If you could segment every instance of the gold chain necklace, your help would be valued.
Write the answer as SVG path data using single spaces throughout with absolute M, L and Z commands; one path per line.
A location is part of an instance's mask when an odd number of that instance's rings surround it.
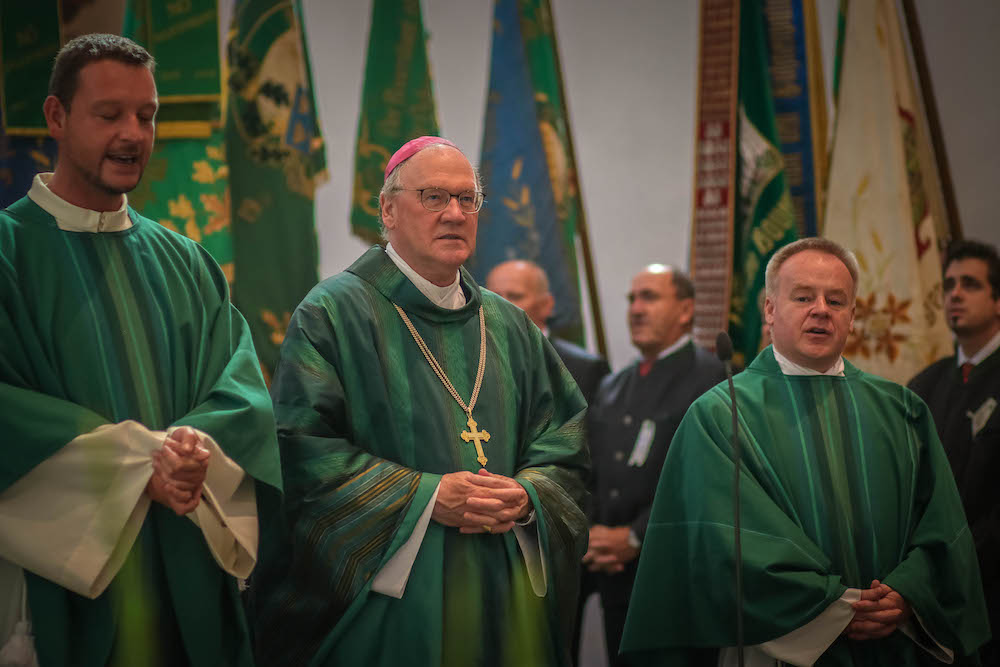
M 484 468 L 488 460 L 483 451 L 482 444 L 489 441 L 491 435 L 485 430 L 478 430 L 478 425 L 472 416 L 472 411 L 475 406 L 480 391 L 485 370 L 486 350 L 486 332 L 485 317 L 483 307 L 479 307 L 480 333 L 480 350 L 477 374 L 472 394 L 468 406 L 464 402 L 438 362 L 404 311 L 398 305 L 393 304 L 396 310 L 407 327 L 418 347 L 440 381 L 468 416 L 467 425 L 469 430 L 460 432 L 459 437 L 467 443 L 474 442 L 477 454 L 477 460 Z

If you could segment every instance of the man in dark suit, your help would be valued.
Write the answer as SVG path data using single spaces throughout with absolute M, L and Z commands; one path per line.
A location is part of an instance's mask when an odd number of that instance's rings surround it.
M 943 288 L 947 322 L 955 334 L 957 345 L 956 354 L 934 363 L 911 380 L 909 387 L 924 399 L 931 411 L 939 435 L 954 473 L 978 554 L 987 607 L 995 636 L 1000 628 L 1000 495 L 995 488 L 1000 475 L 1000 354 L 1000 257 L 994 247 L 974 241 L 958 241 L 950 247 L 946 261 Z M 1000 641 L 994 638 L 981 649 L 980 656 L 984 665 L 1000 665 Z
M 647 267 L 634 277 L 629 294 L 628 321 L 633 345 L 639 350 L 642 358 L 604 380 L 587 415 L 592 461 L 593 491 L 589 549 L 583 563 L 594 575 L 603 606 L 609 662 L 613 665 L 623 664 L 617 655 L 637 565 L 661 469 L 673 435 L 689 406 L 696 398 L 726 377 L 723 364 L 713 355 L 694 345 L 690 337 L 694 311 L 694 287 L 687 275 L 675 269 L 657 264 Z
M 610 371 L 607 361 L 570 342 L 551 336 L 546 323 L 554 309 L 554 299 L 549 290 L 549 281 L 543 269 L 532 262 L 524 260 L 512 260 L 499 264 L 493 268 L 486 279 L 486 287 L 523 310 L 528 316 L 546 335 L 581 390 L 588 404 L 592 403 L 600 382 Z

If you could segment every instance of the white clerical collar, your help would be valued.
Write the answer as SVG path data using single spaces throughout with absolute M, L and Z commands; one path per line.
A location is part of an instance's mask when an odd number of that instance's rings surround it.
M 958 367 L 967 362 L 974 364 L 974 366 L 979 364 L 996 351 L 1000 346 L 1000 331 L 998 331 L 983 348 L 980 349 L 977 353 L 970 357 L 966 356 L 960 345 L 958 346 L 957 359 Z
M 456 271 L 456 278 L 452 284 L 442 287 L 434 284 L 419 274 L 403 260 L 389 242 L 385 249 L 387 254 L 401 271 L 431 302 L 440 307 L 452 310 L 458 309 L 466 305 L 467 301 L 461 286 L 460 272 Z
M 835 364 L 830 368 L 824 372 L 817 371 L 813 369 L 797 364 L 780 353 L 772 343 L 772 350 L 775 358 L 783 374 L 787 375 L 810 376 L 844 376 L 844 361 L 842 356 L 838 358 Z
M 122 231 L 131 227 L 132 223 L 127 212 L 127 198 L 124 194 L 122 205 L 117 211 L 100 212 L 79 207 L 64 200 L 49 189 L 48 184 L 54 174 L 50 172 L 36 174 L 28 195 L 36 204 L 55 218 L 58 228 L 64 231 L 97 233 Z

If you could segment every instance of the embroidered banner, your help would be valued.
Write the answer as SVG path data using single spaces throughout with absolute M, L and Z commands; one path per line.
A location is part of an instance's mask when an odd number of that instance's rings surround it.
M 730 331 L 734 348 L 734 364 L 743 365 L 755 357 L 759 349 L 762 333 L 765 269 L 769 259 L 779 248 L 798 237 L 793 205 L 785 176 L 786 168 L 780 146 L 775 109 L 770 82 L 768 52 L 765 34 L 765 17 L 761 0 L 743 0 L 740 4 L 739 117 L 738 133 L 739 159 L 737 170 L 738 204 L 736 208 L 733 239 L 734 257 L 730 314 Z
M 861 267 L 854 326 L 844 353 L 862 369 L 904 384 L 931 362 L 952 353 L 952 339 L 943 315 L 940 256 L 935 218 L 943 208 L 942 197 L 927 144 L 927 133 L 916 96 L 916 88 L 907 57 L 904 34 L 895 3 L 890 0 L 851 3 L 847 15 L 839 85 L 836 130 L 833 146 L 825 228 L 826 235 L 856 252 Z
M 764 7 L 766 24 L 770 78 L 779 143 L 785 168 L 785 175 L 800 236 L 815 236 L 822 228 L 822 192 L 826 182 L 826 106 L 816 12 L 813 0 L 766 0 Z
M 47 136 L 47 129 L 42 110 L 42 104 L 48 93 L 48 83 L 54 59 L 62 45 L 60 29 L 59 3 L 54 0 L 37 2 L 0 2 L 0 34 L 2 74 L 2 116 L 6 135 L 21 135 Z
M 697 344 L 707 349 L 714 349 L 717 332 L 727 329 L 730 317 L 731 273 L 733 258 L 733 233 L 735 190 L 738 86 L 739 0 L 701 0 L 699 68 L 695 142 L 695 167 L 691 256 L 691 271 L 696 291 L 693 337 Z
M 157 61 L 156 80 L 160 104 L 157 120 L 157 139 L 190 138 L 208 139 L 221 122 L 221 77 L 220 72 L 218 11 L 217 0 L 180 0 L 173 2 L 155 2 L 151 0 L 129 0 L 122 33 L 144 46 Z
M 300 0 L 241 0 L 234 8 L 228 53 L 229 84 L 225 139 L 231 193 L 232 229 L 235 270 L 233 299 L 249 323 L 265 378 L 269 379 L 292 311 L 318 280 L 318 245 L 315 227 L 314 195 L 316 187 L 327 179 L 325 149 L 317 117 Z
M 481 283 L 495 265 L 510 259 L 528 259 L 545 269 L 556 304 L 549 326 L 558 336 L 583 343 L 579 277 L 576 259 L 576 234 L 582 211 L 564 101 L 550 7 L 547 0 L 497 0 L 495 8 L 490 84 L 480 165 L 490 200 L 480 215 L 477 251 L 468 268 Z
M 392 154 L 407 141 L 419 136 L 439 135 L 419 0 L 374 0 L 355 156 L 355 167 L 350 226 L 354 234 L 372 243 L 381 241 L 378 204 L 378 195 L 383 184 L 385 167 Z

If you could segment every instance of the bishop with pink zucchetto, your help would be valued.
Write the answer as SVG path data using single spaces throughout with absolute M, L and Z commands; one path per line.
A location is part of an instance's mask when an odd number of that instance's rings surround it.
M 572 665 L 569 643 L 577 593 L 579 562 L 587 547 L 587 521 L 581 509 L 590 459 L 583 437 L 584 400 L 553 348 L 522 310 L 477 285 L 462 265 L 475 250 L 478 214 L 485 197 L 476 171 L 456 144 L 439 137 L 420 137 L 405 144 L 388 160 L 379 200 L 385 247 L 373 246 L 345 271 L 317 285 L 294 312 L 271 386 L 283 463 L 285 504 L 262 539 L 264 550 L 253 587 L 259 665 Z

